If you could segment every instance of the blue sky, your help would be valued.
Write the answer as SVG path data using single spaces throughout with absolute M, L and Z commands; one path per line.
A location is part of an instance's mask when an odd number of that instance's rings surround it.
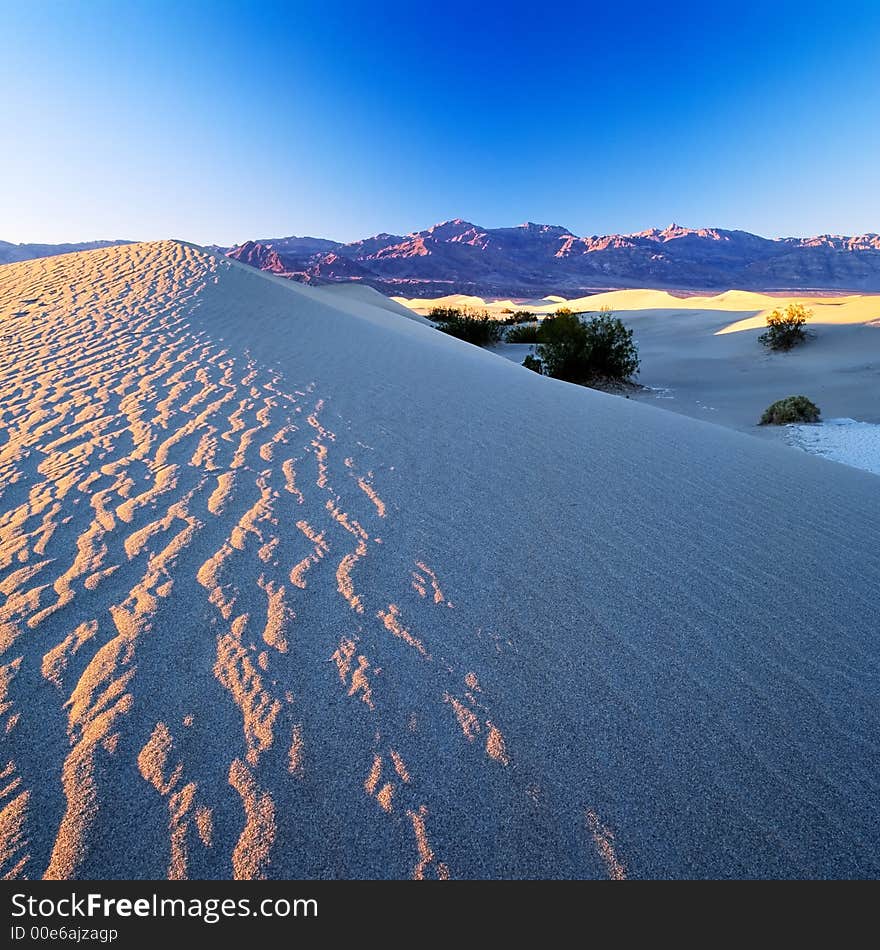
M 408 2 L 259 3 L 116 0 L 0 0 L 0 240 L 29 241 L 180 237 L 207 244 L 297 233 L 348 240 L 385 230 L 404 233 L 457 215 L 490 227 L 533 221 L 566 225 L 580 235 L 635 230 L 669 223 L 742 228 L 768 236 L 880 230 L 880 2 L 749 2 L 508 3 Z

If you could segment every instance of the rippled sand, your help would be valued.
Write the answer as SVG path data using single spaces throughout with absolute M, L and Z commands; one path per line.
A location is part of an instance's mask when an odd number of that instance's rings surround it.
M 26 787 L 13 761 L 6 767 L 5 870 L 10 876 L 76 877 L 102 832 L 106 780 L 119 751 L 121 732 L 144 722 L 137 714 L 139 688 L 150 693 L 149 705 L 162 712 L 131 764 L 165 802 L 170 878 L 187 878 L 195 851 L 204 870 L 224 867 L 236 878 L 264 877 L 283 816 L 257 777 L 266 758 L 285 763 L 292 782 L 303 770 L 307 752 L 289 640 L 300 635 L 297 600 L 335 578 L 338 643 L 322 660 L 335 663 L 339 696 L 378 714 L 364 788 L 384 812 L 404 815 L 411 826 L 413 877 L 449 875 L 431 848 L 425 790 L 410 789 L 411 777 L 392 730 L 384 737 L 372 690 L 381 671 L 361 650 L 364 624 L 380 625 L 426 663 L 433 659 L 409 627 L 422 610 L 450 608 L 434 570 L 420 561 L 401 573 L 400 607 L 354 586 L 359 561 L 382 556 L 382 523 L 387 511 L 360 445 L 340 443 L 323 421 L 325 404 L 311 381 L 292 391 L 280 387 L 278 374 L 208 339 L 192 318 L 201 291 L 224 265 L 190 247 L 168 242 L 30 265 L 4 272 L 3 420 L 7 435 L 1 456 L 6 510 L 2 518 L 3 648 L 27 651 L 4 668 L 6 686 L 21 675 L 37 641 L 47 646 L 39 669 L 54 691 L 53 735 L 43 735 L 62 758 L 59 777 L 65 803 L 45 868 L 37 867 L 27 839 L 27 824 L 41 791 Z M 440 676 L 463 700 L 443 691 L 443 700 L 454 703 L 466 740 L 481 739 L 487 758 L 506 765 L 503 738 L 474 694 L 451 674 Z M 239 797 L 244 817 L 239 834 L 215 840 L 216 779 L 221 773 Z M 239 734 L 229 733 L 210 780 L 191 758 L 205 732 L 235 724 Z M 203 695 L 178 688 L 193 669 L 215 679 L 214 697 L 238 710 L 218 723 Z M 161 636 L 167 650 L 150 681 L 136 678 L 140 651 Z M 8 716 L 8 733 L 18 725 L 19 711 Z M 113 864 L 91 869 L 111 875 Z
M 542 379 L 422 326 L 368 291 L 342 296 L 292 285 L 179 243 L 160 241 L 0 267 L 0 712 L 3 731 L 0 861 L 6 877 L 579 877 L 862 874 L 876 869 L 876 726 L 877 644 L 864 637 L 877 553 L 860 554 L 861 574 L 839 559 L 849 587 L 822 599 L 792 576 L 793 602 L 756 603 L 753 590 L 777 589 L 768 572 L 785 551 L 828 557 L 860 546 L 844 512 L 870 494 L 857 473 L 827 493 L 827 465 L 757 445 L 751 458 L 737 435 Z M 790 469 L 840 517 L 827 525 L 811 512 L 799 528 L 772 521 L 783 500 L 765 492 L 748 509 L 735 492 L 729 513 L 718 508 L 718 464 L 726 479 Z M 643 428 L 646 441 L 619 438 L 629 425 Z M 752 530 L 757 511 L 766 522 L 758 546 Z

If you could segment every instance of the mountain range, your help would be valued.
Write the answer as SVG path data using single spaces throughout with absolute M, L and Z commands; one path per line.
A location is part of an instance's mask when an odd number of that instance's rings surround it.
M 229 256 L 265 270 L 308 283 L 360 280 L 388 294 L 425 297 L 454 293 L 523 297 L 562 293 L 567 296 L 604 288 L 649 287 L 685 290 L 724 290 L 734 288 L 761 290 L 827 290 L 880 291 L 880 234 L 768 239 L 744 231 L 709 228 L 691 229 L 676 224 L 629 234 L 578 236 L 562 226 L 526 223 L 517 227 L 485 228 L 458 218 L 407 235 L 381 234 L 345 245 L 310 237 L 252 240 L 225 251 Z
M 880 292 L 880 235 L 873 233 L 854 236 L 829 235 L 769 239 L 741 230 L 683 227 L 676 224 L 628 234 L 578 236 L 564 227 L 529 222 L 515 227 L 487 228 L 457 218 L 405 235 L 382 233 L 347 244 L 322 238 L 293 236 L 250 240 L 233 247 L 212 245 L 210 249 L 265 271 L 302 282 L 316 284 L 359 281 L 390 295 L 427 297 L 458 293 L 505 297 L 529 297 L 559 294 L 570 296 L 612 288 L 647 287 L 686 291 L 720 291 L 725 289 Z M 0 263 L 127 242 L 104 241 L 63 245 L 17 245 L 0 242 Z

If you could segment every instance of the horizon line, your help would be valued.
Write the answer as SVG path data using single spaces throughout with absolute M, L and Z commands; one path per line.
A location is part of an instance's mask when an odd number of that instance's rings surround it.
M 144 243 L 167 240 L 184 240 L 202 247 L 216 247 L 231 248 L 238 247 L 249 241 L 270 244 L 274 241 L 297 239 L 325 240 L 344 246 L 386 235 L 393 237 L 411 238 L 447 224 L 464 223 L 484 231 L 513 230 L 530 226 L 542 228 L 558 228 L 577 238 L 638 237 L 652 231 L 662 233 L 677 227 L 689 232 L 710 231 L 748 234 L 769 241 L 828 237 L 833 238 L 851 238 L 878 235 L 880 231 L 823 231 L 807 234 L 782 234 L 772 237 L 740 227 L 724 227 L 716 225 L 703 225 L 695 227 L 681 224 L 674 220 L 663 227 L 651 226 L 634 231 L 614 231 L 583 233 L 579 234 L 563 225 L 527 220 L 515 225 L 486 226 L 469 219 L 457 216 L 439 221 L 426 227 L 398 234 L 387 231 L 380 231 L 345 241 L 314 234 L 297 234 L 293 232 L 271 237 L 249 237 L 232 244 L 221 243 L 215 240 L 202 242 L 186 238 L 176 238 L 166 235 L 159 237 L 136 238 L 116 237 L 89 237 L 67 240 L 29 240 L 11 241 L 0 235 L 0 243 L 15 246 L 57 246 L 103 242 L 114 243 Z

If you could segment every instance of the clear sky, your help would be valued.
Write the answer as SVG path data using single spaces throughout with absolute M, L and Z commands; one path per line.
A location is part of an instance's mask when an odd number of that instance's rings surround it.
M 742 228 L 769 236 L 880 231 L 880 1 L 751 0 L 510 3 L 444 1 L 303 3 L 181 0 L 0 0 L 0 240 L 53 242 L 122 237 L 153 239 L 172 237 L 219 244 L 297 233 L 350 240 L 384 230 L 402 234 L 456 216 L 490 227 L 532 221 L 565 225 L 579 234 L 631 231 L 667 223 Z

